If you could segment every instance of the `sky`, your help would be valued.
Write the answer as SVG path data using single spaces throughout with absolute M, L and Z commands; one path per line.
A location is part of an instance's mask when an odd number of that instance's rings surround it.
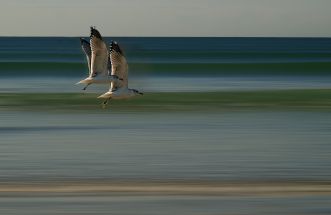
M 82 36 L 89 35 L 89 26 L 96 26 L 104 36 L 203 36 L 236 37 L 268 36 L 275 37 L 331 37 L 331 0 L 0 0 L 0 36 Z

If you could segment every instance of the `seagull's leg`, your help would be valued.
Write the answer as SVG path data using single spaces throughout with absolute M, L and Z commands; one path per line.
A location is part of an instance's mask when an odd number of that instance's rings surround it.
M 86 90 L 87 88 L 91 83 L 89 83 L 81 90 Z
M 110 99 L 109 97 L 108 99 L 107 99 L 102 103 L 105 105 L 107 105 Z
M 103 108 L 105 108 L 109 102 L 111 98 L 109 98 L 105 100 L 102 104 Z

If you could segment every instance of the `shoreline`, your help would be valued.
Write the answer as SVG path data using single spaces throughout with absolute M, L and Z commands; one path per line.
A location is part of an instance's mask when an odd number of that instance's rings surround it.
M 331 195 L 331 183 L 323 182 L 297 182 L 247 182 L 243 183 L 201 182 L 60 182 L 53 182 L 33 183 L 0 183 L 0 196 L 17 195 L 81 195 L 82 193 L 86 194 L 119 195 L 203 195 L 207 196 L 214 195 L 219 196 L 238 195 L 257 196 L 264 195 L 268 196 L 277 195 L 301 195 Z

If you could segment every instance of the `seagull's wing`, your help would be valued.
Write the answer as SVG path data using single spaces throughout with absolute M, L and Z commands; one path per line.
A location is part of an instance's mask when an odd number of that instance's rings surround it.
M 111 71 L 111 75 L 115 75 L 119 77 L 118 78 L 122 79 L 122 81 L 116 82 L 112 82 L 111 85 L 111 90 L 114 90 L 120 87 L 128 87 L 128 65 L 125 57 L 122 51 L 117 42 L 113 41 L 112 42 L 110 47 L 110 51 Z
M 94 77 L 101 74 L 106 75 L 108 70 L 108 57 L 109 53 L 107 47 L 107 46 L 103 40 L 99 31 L 92 27 L 91 28 L 90 40 L 91 48 L 91 70 L 90 77 Z
M 107 67 L 108 71 L 108 75 L 111 75 L 111 71 L 112 67 L 110 59 L 110 54 L 108 58 L 108 63 Z
M 86 56 L 87 62 L 88 63 L 89 75 L 91 74 L 91 47 L 89 42 L 83 38 L 80 38 L 81 44 L 82 49 Z

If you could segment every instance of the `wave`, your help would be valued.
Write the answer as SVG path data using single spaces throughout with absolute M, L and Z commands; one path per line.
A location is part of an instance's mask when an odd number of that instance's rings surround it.
M 117 100 L 112 102 L 111 109 L 115 112 L 154 112 L 173 111 L 177 112 L 186 111 L 215 111 L 263 109 L 275 110 L 284 109 L 321 110 L 329 111 L 330 107 L 331 89 L 305 89 L 301 90 L 276 90 L 254 91 L 199 92 L 181 92 L 159 93 L 145 93 L 143 96 L 129 100 Z M 63 110 L 76 112 L 79 110 L 83 111 L 100 110 L 100 101 L 96 98 L 99 94 L 89 93 L 91 94 L 71 93 L 0 93 L 0 109 L 5 110 Z M 24 130 L 24 127 L 12 128 L 14 127 L 1 127 L 0 132 L 15 131 Z M 46 127 L 46 129 L 60 129 L 57 127 Z
M 203 76 L 213 75 L 214 76 L 230 76 L 245 75 L 243 76 L 260 75 L 264 76 L 273 75 L 287 75 L 291 76 L 296 75 L 331 75 L 331 62 L 306 62 L 302 63 L 298 62 L 288 62 L 284 63 L 134 63 L 130 64 L 130 75 L 149 75 L 184 76 L 188 75 Z M 6 76 L 10 77 L 15 76 L 64 76 L 74 76 L 79 77 L 87 73 L 88 70 L 85 63 L 79 62 L 0 62 L 1 71 L 0 76 Z

